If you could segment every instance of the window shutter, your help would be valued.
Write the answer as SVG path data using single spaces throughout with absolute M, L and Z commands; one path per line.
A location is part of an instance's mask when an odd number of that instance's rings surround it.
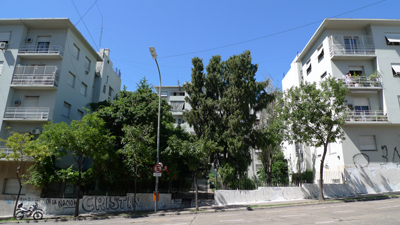
M 375 137 L 374 135 L 362 135 L 364 136 L 360 136 L 360 149 L 363 150 L 376 150 L 376 146 Z

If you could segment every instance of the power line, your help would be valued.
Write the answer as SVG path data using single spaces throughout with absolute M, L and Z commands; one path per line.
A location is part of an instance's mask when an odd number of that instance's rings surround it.
M 205 52 L 229 47 L 237 45 L 258 40 L 285 33 L 295 30 L 299 29 L 322 22 L 324 20 L 320 20 L 292 28 L 278 32 L 259 37 L 239 42 L 221 46 L 208 49 L 191 52 L 173 55 L 160 57 L 158 58 L 169 58 L 181 56 L 188 55 Z M 377 2 L 361 7 L 333 16 L 332 18 L 338 17 L 343 15 L 357 11 L 374 5 L 379 4 L 387 0 L 382 0 Z
M 98 49 L 97 44 L 94 40 L 89 30 L 84 21 L 82 16 L 80 15 L 79 11 L 76 6 L 73 0 L 71 0 L 72 3 L 77 12 L 81 19 L 87 31 L 93 42 L 94 43 L 97 50 L 98 51 L 99 51 L 99 47 Z M 97 3 L 97 0 L 96 1 Z
M 97 2 L 99 0 L 96 0 L 92 5 L 85 13 L 78 21 L 79 22 L 75 23 L 75 27 L 83 18 L 91 9 Z

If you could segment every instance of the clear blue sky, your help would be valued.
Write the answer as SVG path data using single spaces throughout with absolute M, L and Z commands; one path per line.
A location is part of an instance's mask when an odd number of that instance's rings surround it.
M 1 0 L 1 18 L 69 18 L 77 27 L 96 50 L 99 48 L 102 24 L 103 28 L 101 48 L 111 48 L 111 59 L 122 72 L 122 84 L 130 90 L 135 90 L 138 82 L 145 76 L 154 87 L 159 85 L 157 67 L 149 52 L 149 46 L 155 46 L 162 77 L 162 85 L 173 85 L 182 84 L 191 79 L 191 59 L 196 56 L 202 58 L 205 66 L 213 55 L 221 55 L 223 60 L 247 50 L 251 51 L 253 60 L 259 67 L 256 77 L 259 82 L 268 77 L 272 77 L 276 85 L 280 87 L 283 74 L 288 71 L 297 51 L 301 51 L 320 24 L 326 18 L 368 18 L 399 19 L 400 0 L 274 0 L 178 0 L 49 0 Z

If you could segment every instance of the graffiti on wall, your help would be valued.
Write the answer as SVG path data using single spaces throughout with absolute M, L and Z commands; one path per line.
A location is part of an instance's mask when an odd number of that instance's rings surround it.
M 363 153 L 358 153 L 353 156 L 353 162 L 356 167 L 364 167 L 368 166 L 370 162 L 369 157 L 367 154 Z M 382 151 L 382 157 L 384 162 L 381 163 L 381 165 L 385 165 L 385 164 L 389 163 L 389 151 L 386 145 L 382 145 L 381 147 Z M 397 149 L 397 147 L 395 147 L 393 153 L 391 162 L 396 163 L 397 167 L 398 166 L 400 165 L 400 154 Z

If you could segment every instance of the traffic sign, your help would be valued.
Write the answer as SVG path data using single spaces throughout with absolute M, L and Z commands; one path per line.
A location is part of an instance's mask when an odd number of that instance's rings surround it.
M 153 173 L 153 176 L 156 177 L 161 177 L 161 174 L 163 173 Z
M 161 173 L 162 171 L 162 165 L 159 163 L 157 163 L 154 167 L 154 172 L 157 173 Z

